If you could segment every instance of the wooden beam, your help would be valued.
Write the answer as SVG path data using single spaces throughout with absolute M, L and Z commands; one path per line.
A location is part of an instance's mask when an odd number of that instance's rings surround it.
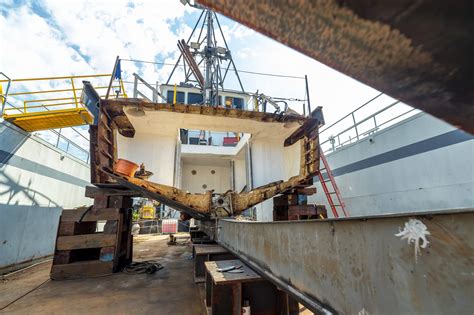
M 78 208 L 80 209 L 68 210 L 63 210 L 61 217 L 61 222 L 77 222 L 81 219 L 81 222 L 89 222 L 101 220 L 117 220 L 120 209 L 116 208 L 106 208 L 89 210 L 86 214 L 84 214 L 88 208 Z
M 99 248 L 111 246 L 115 246 L 116 242 L 116 234 L 105 234 L 97 233 L 95 234 L 89 234 L 69 236 L 59 236 L 57 240 L 56 250 L 69 250 L 78 249 L 95 248 Z
M 85 196 L 90 198 L 94 198 L 94 197 L 106 195 L 107 196 L 127 196 L 134 197 L 141 196 L 138 192 L 126 189 L 106 188 L 101 188 L 94 186 L 86 186 Z
M 69 264 L 53 265 L 50 275 L 52 279 L 74 279 L 100 276 L 107 275 L 112 273 L 113 262 L 109 261 L 105 262 L 96 260 L 98 261 L 90 261 L 78 262 Z

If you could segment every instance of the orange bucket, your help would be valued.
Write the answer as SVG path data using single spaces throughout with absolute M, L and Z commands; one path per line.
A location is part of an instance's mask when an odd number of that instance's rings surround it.
M 139 167 L 139 165 L 133 162 L 123 159 L 118 159 L 115 164 L 114 167 L 114 172 L 118 174 L 124 175 L 132 178 Z

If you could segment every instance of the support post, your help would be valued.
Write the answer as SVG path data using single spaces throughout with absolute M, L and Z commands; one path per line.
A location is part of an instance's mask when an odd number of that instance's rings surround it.
M 120 62 L 119 56 L 117 56 L 116 59 L 113 70 L 111 76 L 108 88 L 107 89 L 106 97 L 104 98 L 108 99 L 109 97 L 110 92 L 113 82 L 117 67 L 119 60 Z
M 308 78 L 306 74 L 305 76 L 305 83 L 307 98 L 308 112 L 308 116 L 311 115 L 311 107 L 309 91 Z

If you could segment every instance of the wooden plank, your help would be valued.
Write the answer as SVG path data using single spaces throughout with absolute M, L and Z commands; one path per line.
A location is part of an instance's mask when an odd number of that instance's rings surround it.
M 57 236 L 67 236 L 85 234 L 91 234 L 95 232 L 96 228 L 97 222 L 93 221 L 89 222 L 82 222 L 80 223 L 72 221 L 70 222 L 66 222 L 61 220 L 59 224 L 58 232 Z
M 316 187 L 309 187 L 307 188 L 296 188 L 295 191 L 297 194 L 306 195 L 312 195 L 317 193 L 317 191 Z
M 93 207 L 94 209 L 107 208 L 108 206 L 108 196 L 96 196 L 94 199 L 94 203 Z
M 215 246 L 217 246 L 215 245 L 220 246 L 216 244 L 192 244 L 192 255 L 194 259 L 195 255 L 195 249 L 198 247 L 204 247 Z
M 114 245 L 115 246 L 115 250 L 116 254 L 121 252 L 122 238 L 123 235 L 122 230 L 124 218 L 124 214 L 122 212 L 119 214 L 119 218 L 117 222 L 117 231 L 115 235 L 116 237 L 116 241 Z M 113 270 L 116 271 L 119 269 L 120 265 L 119 263 L 120 257 L 117 255 L 113 261 Z
M 69 264 L 53 265 L 51 271 L 50 275 L 53 280 L 85 278 L 90 277 L 106 275 L 111 274 L 112 272 L 113 263 L 110 261 L 104 262 L 98 260 L 94 261 L 86 261 L 73 263 Z
M 98 248 L 110 246 L 115 246 L 116 242 L 116 234 L 108 234 L 96 233 L 94 234 L 89 234 L 69 236 L 59 236 L 57 240 L 56 250 L 71 250 L 75 249 Z
M 63 222 L 62 217 L 61 215 L 60 219 L 60 223 L 59 223 L 57 236 L 67 236 L 74 235 L 75 227 L 76 222 Z M 64 212 L 65 211 L 70 211 L 68 210 L 63 210 L 63 214 Z
M 94 186 L 86 186 L 85 195 L 86 197 L 93 198 L 99 196 L 117 196 L 115 195 L 124 196 L 140 196 L 140 194 L 135 191 L 133 191 L 126 189 L 103 188 L 101 188 Z
M 317 214 L 317 210 L 315 205 L 293 205 L 288 207 L 288 214 L 289 216 L 294 215 L 315 215 Z
M 133 204 L 133 201 L 131 197 L 127 196 L 119 195 L 115 195 L 117 196 L 110 196 L 109 199 L 109 207 L 118 208 L 131 208 Z
M 71 251 L 56 251 L 54 255 L 53 262 L 54 265 L 63 264 L 68 264 L 70 261 Z
M 242 302 L 242 287 L 241 283 L 236 283 L 232 285 L 232 314 L 235 315 L 241 315 L 242 313 L 242 308 L 241 310 Z
M 221 261 L 208 261 L 204 263 L 207 271 L 210 275 L 214 284 L 217 285 L 224 285 L 242 282 L 264 281 L 264 279 L 249 267 L 240 260 L 223 260 Z M 226 272 L 222 273 L 217 271 L 218 268 L 224 268 L 231 266 L 242 266 L 241 270 L 244 272 L 240 273 L 230 273 Z
M 116 208 L 98 208 L 89 210 L 84 216 L 84 214 L 87 210 L 87 208 L 81 208 L 74 210 L 63 210 L 61 217 L 61 222 L 76 222 L 80 220 L 83 215 L 82 222 L 88 222 L 102 220 L 117 220 L 119 213 L 120 209 Z
M 298 203 L 298 195 L 294 194 L 285 194 L 287 195 L 283 195 L 277 196 L 273 198 L 273 202 L 274 206 L 280 206 L 297 205 Z
M 197 245 L 199 246 L 194 246 L 194 254 L 197 255 L 217 254 L 222 253 L 228 253 L 228 250 L 219 245 L 209 245 L 201 246 Z

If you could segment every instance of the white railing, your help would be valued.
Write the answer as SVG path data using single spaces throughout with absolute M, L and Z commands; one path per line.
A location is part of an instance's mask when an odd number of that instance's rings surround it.
M 381 93 L 376 96 L 353 111 L 327 127 L 323 127 L 320 131 L 320 135 L 321 147 L 324 153 L 332 152 L 346 145 L 356 142 L 385 128 L 409 117 L 420 111 L 398 101 L 393 101 L 388 105 L 383 106 L 380 110 L 380 105 L 371 109 L 367 107 L 375 105 L 374 101 L 384 95 Z M 357 118 L 363 114 L 363 118 Z
M 44 140 L 60 150 L 86 163 L 89 163 L 90 155 L 89 150 L 80 145 L 68 137 L 64 135 L 62 129 L 56 130 L 52 129 L 33 133 L 34 135 Z M 90 140 L 81 133 L 72 127 L 73 128 L 67 128 L 74 131 L 80 138 L 84 139 L 84 143 L 88 144 Z

